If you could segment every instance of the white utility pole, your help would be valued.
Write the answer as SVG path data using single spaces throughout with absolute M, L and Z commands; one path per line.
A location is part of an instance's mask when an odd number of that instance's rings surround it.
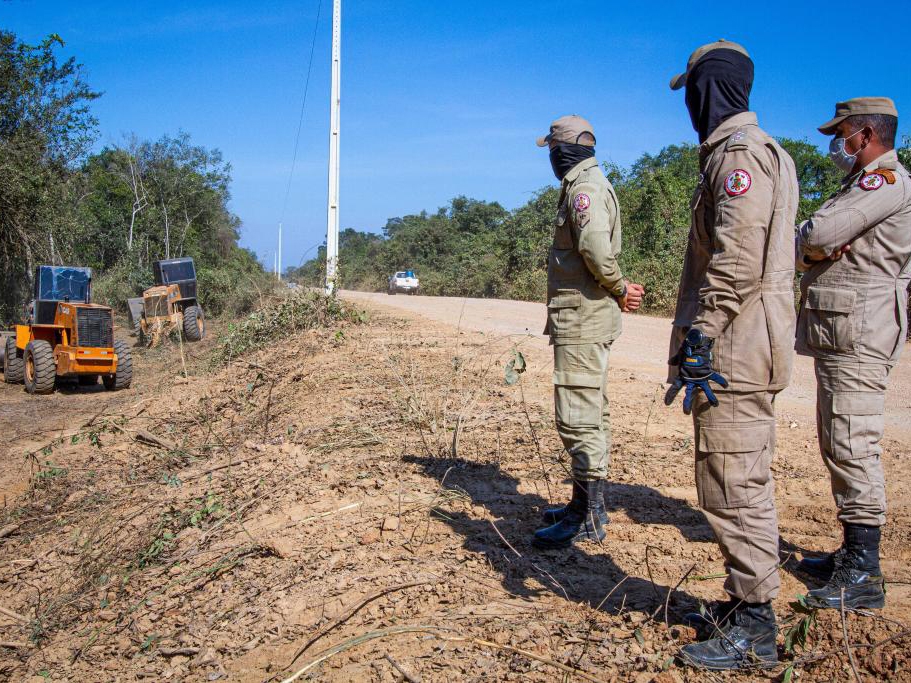
M 332 32 L 331 93 L 330 134 L 328 173 L 327 244 L 325 290 L 328 295 L 335 291 L 338 260 L 339 213 L 339 167 L 340 109 L 340 68 L 341 0 L 334 0 Z
M 281 281 L 282 255 L 282 224 L 281 221 L 279 225 L 278 236 L 277 266 L 276 276 L 278 280 Z

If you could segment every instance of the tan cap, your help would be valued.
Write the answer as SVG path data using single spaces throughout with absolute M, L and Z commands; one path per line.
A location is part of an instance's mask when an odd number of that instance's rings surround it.
M 549 135 L 537 138 L 537 146 L 542 147 L 547 146 L 552 141 L 591 146 L 595 146 L 595 136 L 591 124 L 585 119 L 576 115 L 567 115 L 557 119 L 551 124 Z M 585 134 L 591 135 L 591 141 L 579 139 Z
M 695 50 L 690 56 L 687 63 L 686 71 L 672 78 L 670 82 L 670 89 L 677 90 L 685 86 L 688 75 L 699 60 L 711 51 L 719 49 L 728 49 L 736 51 L 749 58 L 749 54 L 744 47 L 737 43 L 721 39 L 718 41 L 704 45 Z
M 817 129 L 824 135 L 833 134 L 840 123 L 850 116 L 872 114 L 883 114 L 898 117 L 898 112 L 892 99 L 885 97 L 860 97 L 837 103 L 834 117 Z

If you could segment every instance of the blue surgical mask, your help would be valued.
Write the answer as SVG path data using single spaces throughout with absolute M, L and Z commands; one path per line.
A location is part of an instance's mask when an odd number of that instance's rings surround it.
M 845 152 L 846 141 L 861 132 L 862 128 L 847 138 L 835 138 L 830 142 L 829 151 L 829 157 L 838 168 L 846 174 L 851 173 L 857 160 L 857 154 L 849 154 Z

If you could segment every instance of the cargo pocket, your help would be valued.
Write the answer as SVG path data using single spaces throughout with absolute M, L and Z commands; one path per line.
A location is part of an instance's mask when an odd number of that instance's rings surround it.
M 597 428 L 601 426 L 603 411 L 602 377 L 596 374 L 574 371 L 555 371 L 553 376 L 554 388 L 555 420 L 558 425 L 573 428 Z
M 884 393 L 872 392 L 837 392 L 832 395 L 832 416 L 829 435 L 832 457 L 836 461 L 847 461 L 881 454 L 882 450 L 880 444 L 884 428 Z
M 561 339 L 578 339 L 581 335 L 581 314 L 582 296 L 580 291 L 572 289 L 558 289 L 548 303 L 548 322 L 547 327 L 551 336 Z
M 810 347 L 822 350 L 849 353 L 854 351 L 853 313 L 856 294 L 853 290 L 817 287 L 809 287 L 804 306 L 806 316 L 807 342 Z
M 772 424 L 764 424 L 746 427 L 700 427 L 696 460 L 696 481 L 700 506 L 707 509 L 747 507 L 770 499 L 773 493 L 770 469 L 772 454 Z

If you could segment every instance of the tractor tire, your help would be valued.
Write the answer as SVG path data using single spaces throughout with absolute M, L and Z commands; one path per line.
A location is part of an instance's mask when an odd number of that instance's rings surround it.
M 136 318 L 133 322 L 131 336 L 140 336 L 141 332 L 141 318 Z
M 205 335 L 205 321 L 203 311 L 200 306 L 196 305 L 185 308 L 183 314 L 183 329 L 185 337 L 189 341 L 200 341 Z
M 24 381 L 26 390 L 31 394 L 48 394 L 53 392 L 56 379 L 56 364 L 53 349 L 50 343 L 44 340 L 33 340 L 26 346 L 24 358 Z
M 4 382 L 11 384 L 15 384 L 22 383 L 24 379 L 24 358 L 18 356 L 18 350 L 16 346 L 14 337 L 7 337 L 5 344 L 4 373 Z
M 103 375 L 102 378 L 104 386 L 106 390 L 117 390 L 130 388 L 133 372 L 131 354 L 130 350 L 126 343 L 120 340 L 114 342 L 114 349 L 117 359 L 117 369 L 114 375 Z

